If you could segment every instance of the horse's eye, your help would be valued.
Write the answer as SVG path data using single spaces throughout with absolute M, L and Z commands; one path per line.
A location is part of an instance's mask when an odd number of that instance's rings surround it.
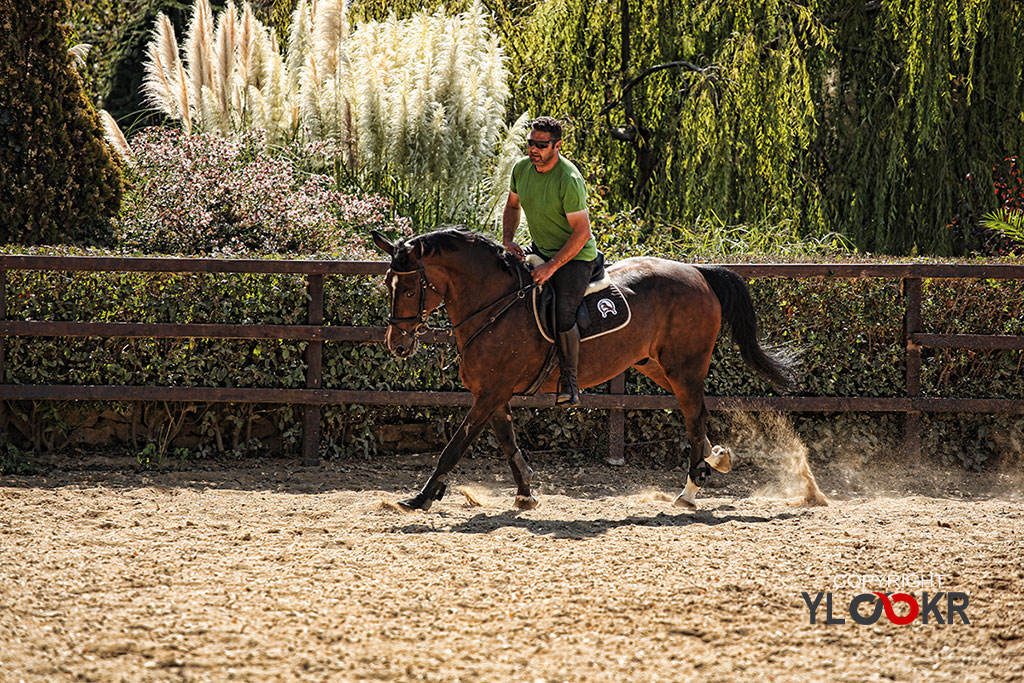
M 411 290 L 404 295 L 408 298 L 410 298 L 413 296 L 413 292 Z

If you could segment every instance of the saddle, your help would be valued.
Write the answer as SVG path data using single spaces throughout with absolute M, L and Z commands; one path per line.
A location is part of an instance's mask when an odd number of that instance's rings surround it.
M 627 325 L 632 317 L 628 303 L 619 288 L 612 283 L 605 270 L 603 255 L 599 254 L 600 261 L 587 288 L 583 301 L 577 311 L 577 325 L 579 329 L 581 342 L 618 330 Z M 556 295 L 554 288 L 546 284 L 532 289 L 531 306 L 538 329 L 544 339 L 551 344 L 544 364 L 533 382 L 521 395 L 530 396 L 536 393 L 558 364 L 559 355 L 556 346 L 555 299 Z M 528 253 L 525 260 L 528 267 L 535 268 L 545 261 L 537 254 Z
M 627 325 L 631 318 L 631 311 L 628 303 L 618 287 L 613 284 L 604 267 L 603 255 L 599 255 L 600 262 L 596 268 L 576 316 L 581 342 L 616 331 Z M 553 288 L 546 284 L 532 291 L 532 308 L 538 329 L 545 339 L 553 344 L 557 338 L 555 320 L 555 301 L 556 293 Z M 545 262 L 537 254 L 529 254 L 526 259 L 527 266 L 536 267 Z

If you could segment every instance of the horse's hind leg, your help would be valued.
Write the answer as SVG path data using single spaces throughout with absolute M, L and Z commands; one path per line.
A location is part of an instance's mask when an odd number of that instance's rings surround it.
M 518 509 L 526 510 L 535 508 L 540 504 L 532 494 L 530 486 L 533 478 L 533 471 L 529 466 L 524 456 L 517 446 L 509 404 L 506 404 L 495 412 L 491 420 L 491 425 L 501 448 L 510 465 L 517 488 L 517 494 L 513 505 Z
M 665 372 L 663 368 L 644 368 L 646 374 L 663 386 L 667 386 L 676 395 L 684 415 L 690 449 L 690 458 L 686 488 L 674 502 L 678 506 L 696 509 L 696 492 L 706 481 L 711 469 L 727 473 L 731 468 L 731 457 L 727 449 L 711 445 L 707 435 L 707 425 L 709 414 L 704 401 L 704 379 L 706 375 L 707 361 L 701 362 L 696 358 L 679 364 L 690 371 Z M 693 369 L 705 368 L 703 373 Z
M 712 468 L 723 473 L 729 472 L 731 468 L 731 458 L 727 449 L 720 446 L 712 446 L 706 435 L 706 425 L 703 431 L 705 435 L 702 446 L 704 457 Z M 677 395 L 677 398 L 683 406 L 683 399 L 668 378 L 661 366 L 654 362 L 650 361 L 632 367 L 644 374 L 660 387 Z M 701 408 L 705 414 L 704 419 L 705 426 L 707 421 L 706 408 L 703 402 L 703 378 L 699 385 Z M 687 423 L 688 434 L 695 432 L 697 428 Z
M 718 446 L 712 446 L 707 436 L 707 424 L 709 415 L 701 393 L 699 397 L 700 406 L 695 418 L 684 409 L 690 448 L 690 460 L 686 486 L 674 502 L 677 506 L 696 509 L 696 494 L 699 488 L 705 484 L 711 469 L 725 473 L 731 471 L 731 456 L 728 449 Z

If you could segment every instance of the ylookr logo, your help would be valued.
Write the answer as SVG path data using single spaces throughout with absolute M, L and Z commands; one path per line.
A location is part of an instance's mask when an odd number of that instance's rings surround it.
M 970 599 L 965 592 L 939 592 L 931 595 L 927 592 L 922 593 L 920 602 L 910 593 L 891 593 L 873 592 L 858 594 L 851 599 L 847 610 L 851 619 L 858 624 L 867 625 L 875 624 L 883 613 L 892 624 L 903 625 L 909 624 L 920 618 L 920 623 L 954 624 L 954 617 L 959 617 L 960 623 L 970 624 L 966 611 Z M 833 593 L 820 592 L 812 599 L 808 592 L 802 592 L 801 595 L 809 610 L 810 624 L 816 624 L 819 610 L 824 598 L 825 616 L 825 624 L 829 625 L 846 623 L 846 618 L 833 616 Z M 906 615 L 898 616 L 893 603 L 904 603 L 910 607 Z M 871 613 L 866 615 L 861 613 L 861 606 L 873 605 Z

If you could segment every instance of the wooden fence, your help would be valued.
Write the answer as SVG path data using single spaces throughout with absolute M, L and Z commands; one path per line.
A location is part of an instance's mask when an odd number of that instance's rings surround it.
M 322 386 L 322 348 L 325 341 L 383 342 L 385 328 L 324 325 L 323 278 L 327 275 L 382 275 L 388 266 L 383 262 L 4 255 L 0 257 L 0 399 L 25 400 L 189 401 L 304 405 L 303 463 L 314 464 L 319 460 L 320 406 L 327 404 L 357 404 L 469 406 L 472 399 L 468 392 L 326 390 Z M 302 325 L 136 323 L 108 323 L 85 321 L 7 321 L 7 272 L 13 270 L 280 274 L 300 274 L 308 277 L 308 324 Z M 66 336 L 129 338 L 292 339 L 308 341 L 306 387 L 301 389 L 143 386 L 20 385 L 6 383 L 5 352 L 7 336 L 53 337 Z M 768 410 L 810 412 L 874 411 L 905 413 L 907 447 L 918 448 L 921 412 L 1024 414 L 1023 400 L 999 398 L 938 398 L 921 396 L 921 347 L 1024 350 L 1024 337 L 992 335 L 942 335 L 923 332 L 921 316 L 922 280 L 927 279 L 1024 279 L 1024 265 L 886 264 L 722 264 L 747 278 L 883 278 L 900 280 L 904 308 L 905 364 L 905 395 L 900 397 L 766 397 L 708 396 L 709 410 Z M 610 393 L 584 393 L 580 407 L 609 410 L 609 461 L 621 462 L 624 449 L 624 410 L 676 409 L 673 395 L 626 395 L 624 374 L 610 381 Z M 553 402 L 551 395 L 514 398 L 512 406 L 549 407 Z M 448 340 L 426 336 L 426 342 Z

